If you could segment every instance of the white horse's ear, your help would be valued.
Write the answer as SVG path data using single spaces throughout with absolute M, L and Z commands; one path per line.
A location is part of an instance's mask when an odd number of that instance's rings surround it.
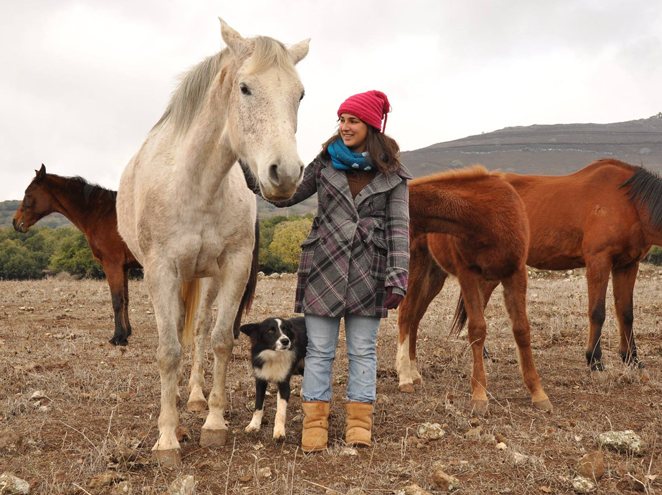
M 309 48 L 310 38 L 302 41 L 288 48 L 288 51 L 292 60 L 295 65 L 301 60 L 308 54 Z
M 219 20 L 221 24 L 221 35 L 223 40 L 230 49 L 237 55 L 241 53 L 246 49 L 247 45 L 246 40 L 235 30 L 228 25 L 224 20 L 219 17 Z

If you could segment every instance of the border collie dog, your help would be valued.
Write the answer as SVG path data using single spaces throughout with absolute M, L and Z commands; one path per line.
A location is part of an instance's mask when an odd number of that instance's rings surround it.
M 290 397 L 290 380 L 292 375 L 303 375 L 307 339 L 304 317 L 297 317 L 292 319 L 269 318 L 259 323 L 245 324 L 240 327 L 240 331 L 250 337 L 252 362 L 256 385 L 255 410 L 251 421 L 245 429 L 246 432 L 254 432 L 259 430 L 263 419 L 265 394 L 269 383 L 276 383 L 278 388 L 277 408 L 273 432 L 273 438 L 277 440 L 285 439 L 285 425 L 287 404 Z

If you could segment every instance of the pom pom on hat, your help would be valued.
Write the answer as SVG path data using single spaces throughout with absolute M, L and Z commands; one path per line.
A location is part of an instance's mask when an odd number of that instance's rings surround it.
M 383 132 L 386 126 L 387 114 L 391 108 L 387 97 L 383 92 L 375 90 L 365 92 L 353 95 L 346 99 L 340 106 L 337 112 L 339 118 L 341 114 L 346 113 L 356 116 L 367 124 Z M 384 119 L 384 123 L 382 127 L 382 119 Z

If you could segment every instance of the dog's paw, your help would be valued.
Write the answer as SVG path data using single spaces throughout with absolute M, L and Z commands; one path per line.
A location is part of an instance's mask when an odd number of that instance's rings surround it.
M 259 431 L 260 429 L 260 425 L 255 425 L 255 424 L 251 422 L 250 424 L 245 427 L 245 432 L 250 433 L 254 433 Z

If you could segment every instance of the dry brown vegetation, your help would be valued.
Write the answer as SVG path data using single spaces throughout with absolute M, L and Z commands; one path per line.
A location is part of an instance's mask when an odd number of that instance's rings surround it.
M 473 419 L 468 411 L 470 360 L 467 342 L 447 335 L 459 288 L 450 281 L 424 317 L 419 340 L 419 365 L 425 381 L 412 395 L 400 394 L 394 366 L 397 328 L 395 314 L 384 320 L 379 342 L 378 401 L 376 408 L 373 448 L 349 451 L 343 448 L 343 395 L 346 367 L 344 348 L 339 350 L 330 431 L 331 447 L 326 453 L 303 455 L 298 446 L 301 427 L 300 397 L 291 399 L 286 442 L 274 443 L 270 437 L 275 409 L 274 396 L 268 397 L 263 430 L 255 436 L 242 431 L 250 420 L 254 393 L 247 342 L 243 335 L 236 344 L 229 370 L 228 419 L 232 429 L 226 448 L 214 451 L 197 446 L 203 418 L 182 410 L 183 463 L 180 469 L 165 470 L 151 460 L 150 449 L 155 441 L 159 399 L 159 379 L 155 362 L 156 330 L 150 303 L 142 282 L 131 282 L 131 315 L 134 332 L 127 348 L 115 348 L 106 342 L 112 334 L 112 311 L 105 281 L 48 280 L 33 282 L 0 282 L 0 472 L 9 472 L 31 483 L 33 493 L 82 494 L 161 494 L 179 475 L 193 474 L 198 494 L 398 493 L 413 483 L 432 493 L 441 493 L 430 478 L 436 465 L 460 480 L 459 493 L 486 494 L 572 493 L 577 461 L 588 451 L 597 450 L 596 435 L 607 430 L 634 430 L 646 444 L 641 456 L 604 450 L 606 473 L 597 483 L 597 493 L 662 493 L 662 299 L 660 293 L 662 270 L 646 265 L 635 289 L 635 328 L 640 354 L 650 375 L 624 368 L 617 355 L 618 338 L 610 301 L 602 345 L 609 370 L 592 374 L 587 370 L 583 350 L 587 327 L 585 282 L 580 272 L 531 276 L 529 287 L 529 314 L 532 324 L 534 353 L 543 383 L 556 409 L 550 416 L 532 408 L 520 378 L 509 322 L 498 296 L 488 306 L 488 346 L 495 360 L 487 365 L 491 401 L 489 417 Z M 290 316 L 295 279 L 290 274 L 279 278 L 261 278 L 249 322 L 275 315 Z M 416 435 L 419 424 L 438 422 L 447 433 L 439 440 L 421 440 Z M 497 440 L 506 443 L 507 450 L 496 449 Z

